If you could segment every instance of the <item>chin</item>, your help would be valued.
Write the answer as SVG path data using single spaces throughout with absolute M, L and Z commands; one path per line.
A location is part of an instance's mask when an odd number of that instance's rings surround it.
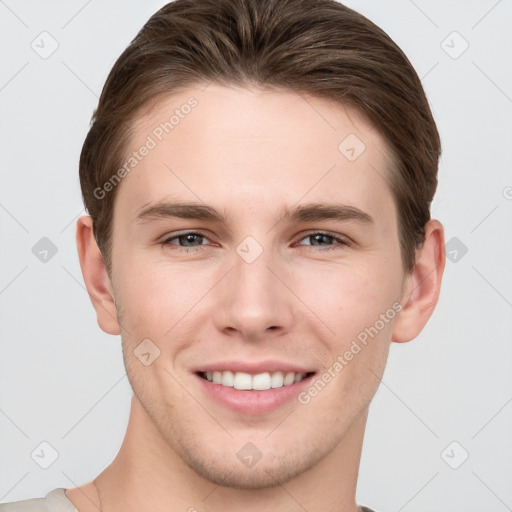
M 222 460 L 216 459 L 205 460 L 203 456 L 198 458 L 197 454 L 188 453 L 185 462 L 190 468 L 203 478 L 219 486 L 235 489 L 246 490 L 255 490 L 266 489 L 283 485 L 307 470 L 316 463 L 307 457 L 298 458 L 284 457 L 276 458 L 272 461 L 269 457 L 263 457 L 251 467 L 244 466 L 236 456 L 232 460 L 226 459 Z

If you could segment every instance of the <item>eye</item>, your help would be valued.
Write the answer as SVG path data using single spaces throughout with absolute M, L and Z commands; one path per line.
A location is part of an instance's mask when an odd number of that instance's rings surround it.
M 168 246 L 175 250 L 179 250 L 187 252 L 193 252 L 199 250 L 202 245 L 207 245 L 208 238 L 200 233 L 196 232 L 182 232 L 166 238 L 159 244 L 163 246 Z M 343 246 L 348 246 L 349 244 L 347 240 L 328 232 L 312 232 L 301 239 L 301 241 L 310 239 L 312 243 L 308 244 L 299 243 L 298 245 L 322 248 L 323 251 L 334 249 L 339 249 Z
M 163 246 L 174 246 L 171 248 L 179 250 L 183 250 L 187 252 L 196 251 L 202 245 L 206 245 L 201 242 L 209 239 L 199 233 L 195 232 L 186 232 L 169 237 L 164 240 L 161 244 Z
M 348 242 L 344 239 L 337 236 L 331 233 L 325 232 L 314 232 L 304 236 L 301 240 L 311 239 L 312 243 L 310 244 L 298 244 L 301 245 L 308 245 L 312 247 L 326 247 L 322 250 L 340 249 L 340 245 L 343 246 L 349 246 Z M 327 243 L 327 246 L 322 244 Z M 337 242 L 335 243 L 328 243 L 330 242 Z

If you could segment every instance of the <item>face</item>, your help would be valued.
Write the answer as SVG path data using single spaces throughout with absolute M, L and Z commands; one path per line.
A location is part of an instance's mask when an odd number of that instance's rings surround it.
M 337 447 L 357 420 L 365 414 L 384 368 L 405 281 L 401 262 L 396 209 L 388 183 L 386 142 L 356 111 L 292 92 L 222 87 L 210 84 L 167 97 L 135 123 L 126 175 L 117 186 L 113 225 L 112 282 L 120 322 L 125 364 L 134 393 L 168 447 L 196 472 L 214 482 L 238 488 L 255 488 L 275 485 L 307 471 Z

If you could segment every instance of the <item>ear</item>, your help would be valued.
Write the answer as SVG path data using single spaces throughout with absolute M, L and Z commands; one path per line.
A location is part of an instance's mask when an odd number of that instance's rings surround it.
M 403 308 L 396 317 L 392 337 L 392 341 L 401 343 L 410 341 L 417 337 L 424 327 L 432 314 L 439 298 L 441 283 L 446 261 L 443 224 L 436 220 L 430 220 L 425 227 L 425 238 L 421 246 L 416 252 L 416 263 L 412 270 L 405 278 L 401 303 Z
M 103 331 L 109 334 L 116 335 L 120 334 L 120 330 L 119 325 L 113 290 L 102 255 L 99 249 L 95 239 L 91 217 L 87 215 L 79 218 L 77 222 L 76 239 L 81 269 L 86 287 L 92 303 L 96 311 L 98 324 Z

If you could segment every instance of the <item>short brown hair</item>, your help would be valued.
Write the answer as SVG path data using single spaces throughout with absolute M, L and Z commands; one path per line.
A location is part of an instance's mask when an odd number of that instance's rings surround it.
M 111 267 L 112 220 L 116 188 L 100 200 L 94 192 L 112 177 L 124 161 L 132 124 L 143 107 L 160 97 L 199 83 L 212 82 L 223 85 L 255 86 L 286 89 L 354 107 L 373 123 L 389 145 L 394 158 L 389 181 L 398 212 L 398 226 L 403 267 L 408 272 L 415 264 L 415 249 L 424 241 L 424 227 L 430 218 L 430 207 L 437 185 L 437 169 L 441 149 L 439 135 L 418 75 L 405 55 L 384 31 L 362 15 L 334 0 L 175 0 L 162 8 L 151 17 L 115 63 L 106 81 L 81 152 L 79 173 L 84 204 L 93 221 L 94 233 L 109 272 Z

